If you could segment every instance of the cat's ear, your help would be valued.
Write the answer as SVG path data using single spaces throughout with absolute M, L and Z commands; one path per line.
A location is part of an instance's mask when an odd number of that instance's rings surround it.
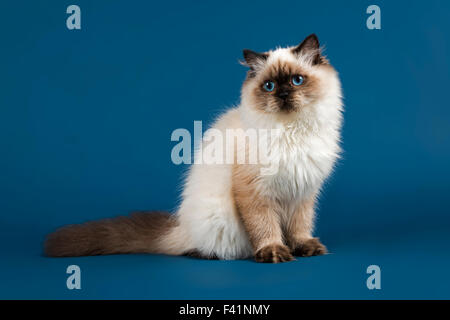
M 308 58 L 313 65 L 323 63 L 327 60 L 321 56 L 321 52 L 319 40 L 315 34 L 312 34 L 307 37 L 297 46 L 292 49 L 292 52 L 298 56 L 302 56 Z
M 244 61 L 240 62 L 242 64 L 249 67 L 252 71 L 256 71 L 262 67 L 265 63 L 268 57 L 268 53 L 259 53 L 248 49 L 244 49 L 243 52 Z

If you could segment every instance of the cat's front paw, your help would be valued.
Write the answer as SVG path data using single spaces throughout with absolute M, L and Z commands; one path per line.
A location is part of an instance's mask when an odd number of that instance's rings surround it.
M 268 263 L 273 263 L 286 262 L 290 261 L 295 260 L 288 247 L 284 245 L 277 244 L 273 244 L 264 247 L 257 251 L 255 255 L 255 259 L 257 262 Z
M 318 238 L 313 238 L 305 241 L 300 244 L 293 250 L 293 254 L 296 256 L 306 257 L 322 255 L 327 253 L 328 252 L 326 247 L 320 242 Z

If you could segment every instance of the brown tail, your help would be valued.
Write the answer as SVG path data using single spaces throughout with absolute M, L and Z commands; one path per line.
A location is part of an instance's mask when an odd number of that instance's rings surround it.
M 177 227 L 178 223 L 176 219 L 170 214 L 159 212 L 145 212 L 143 213 L 135 213 L 129 216 L 125 216 L 73 225 L 65 226 L 48 235 L 44 247 L 44 251 L 47 256 L 58 257 L 100 255 L 130 253 L 167 253 L 172 254 L 177 252 L 165 247 L 161 240 Z M 173 245 L 172 241 L 169 240 L 168 246 Z

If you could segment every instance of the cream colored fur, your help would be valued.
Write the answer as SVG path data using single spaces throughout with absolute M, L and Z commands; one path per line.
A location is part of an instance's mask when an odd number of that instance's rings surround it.
M 320 80 L 320 98 L 313 103 L 306 104 L 297 112 L 286 114 L 265 113 L 252 106 L 252 90 L 258 83 L 258 79 L 250 80 L 245 83 L 242 90 L 241 105 L 231 109 L 219 118 L 212 127 L 223 132 L 227 129 L 269 128 L 282 128 L 281 132 L 271 144 L 270 157 L 279 164 L 279 171 L 274 175 L 258 176 L 258 186 L 260 193 L 270 198 L 281 199 L 284 210 L 280 215 L 279 220 L 283 227 L 288 227 L 294 214 L 303 202 L 316 196 L 319 192 L 324 181 L 330 174 L 340 151 L 339 144 L 342 115 L 341 88 L 337 74 L 331 66 L 312 66 L 309 56 L 294 56 L 288 47 L 271 51 L 268 60 L 261 68 L 269 68 L 271 64 L 281 61 L 298 64 Z M 221 259 L 237 259 L 251 257 L 254 252 L 237 210 L 232 191 L 232 165 L 193 164 L 184 184 L 181 204 L 177 212 L 179 225 L 160 241 L 164 251 L 170 254 L 181 254 L 186 251 L 195 249 L 203 256 L 216 256 Z M 304 213 L 304 238 L 311 238 L 313 230 L 314 210 L 308 210 Z M 201 155 L 197 151 L 196 158 Z

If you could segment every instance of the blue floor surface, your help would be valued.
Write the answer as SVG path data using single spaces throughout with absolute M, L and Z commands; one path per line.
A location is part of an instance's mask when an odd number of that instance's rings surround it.
M 450 200 L 450 115 L 449 98 L 450 76 L 450 1 L 429 0 L 323 1 L 290 0 L 220 1 L 173 1 L 77 0 L 81 13 L 81 30 L 69 30 L 66 25 L 68 1 L 2 1 L 0 66 L 0 299 L 421 299 L 450 299 Z M 153 255 L 134 255 L 53 259 L 41 256 L 41 247 L 45 234 L 62 225 L 114 216 L 137 210 L 164 210 L 174 212 L 177 206 L 187 165 L 176 165 L 171 156 L 177 143 L 171 136 L 180 127 L 192 133 L 192 148 L 195 140 L 194 121 L 202 121 L 203 131 L 227 108 L 237 104 L 247 69 L 238 63 L 244 48 L 260 51 L 299 44 L 310 33 L 317 34 L 328 58 L 340 75 L 344 97 L 343 155 L 333 174 L 325 184 L 318 204 L 317 235 L 333 254 L 276 265 L 258 264 L 252 261 L 203 261 L 190 258 Z M 68 290 L 66 268 L 73 263 L 81 267 L 81 290 Z M 381 290 L 367 290 L 368 265 L 378 265 L 381 269 Z M 371 15 L 367 10 L 372 3 L 380 7 L 381 30 L 367 28 Z
M 0 290 L 0 299 L 448 299 L 450 284 L 448 273 L 450 265 L 449 242 L 447 233 L 443 230 L 431 230 L 420 237 L 415 234 L 399 235 L 395 241 L 388 238 L 378 241 L 370 239 L 356 239 L 351 243 L 327 243 L 332 253 L 322 257 L 301 258 L 294 262 L 281 264 L 259 264 L 249 260 L 241 261 L 207 261 L 190 258 L 158 255 L 122 255 L 70 258 L 47 258 L 40 255 L 40 244 L 43 234 L 29 234 L 25 236 L 13 236 L 3 233 Z M 81 290 L 67 290 L 66 285 L 66 267 L 74 263 L 81 268 Z M 368 290 L 366 286 L 366 268 L 373 264 L 381 267 L 381 290 Z

